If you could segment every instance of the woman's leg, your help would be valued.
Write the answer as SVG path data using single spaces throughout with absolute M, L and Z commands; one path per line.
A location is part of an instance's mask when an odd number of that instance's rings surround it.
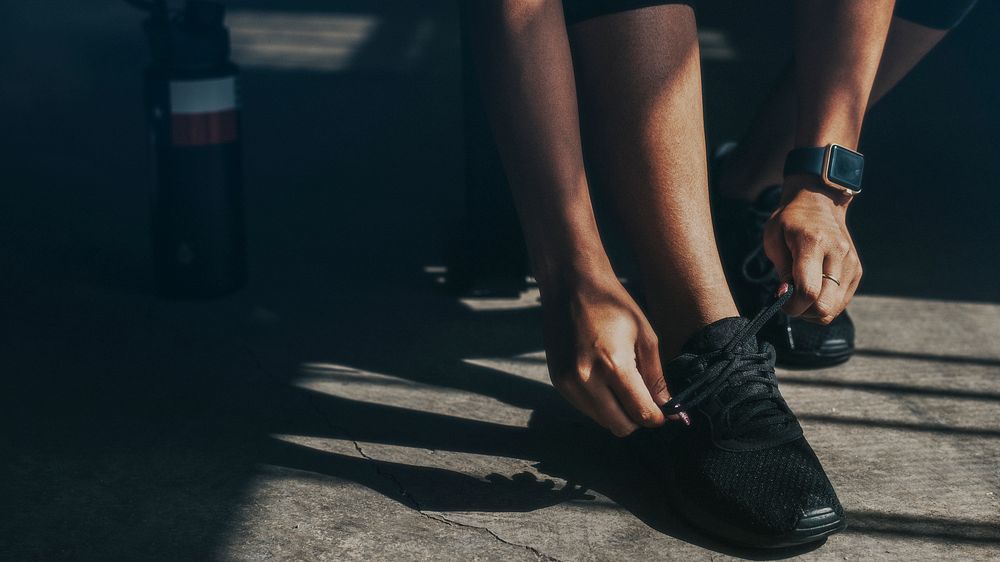
M 665 421 L 659 406 L 669 399 L 663 378 L 655 333 L 640 309 L 618 281 L 602 245 L 591 204 L 583 162 L 573 67 L 561 3 L 557 0 L 483 0 L 469 3 L 473 42 L 486 107 L 515 200 L 542 297 L 547 364 L 555 386 L 575 406 L 620 437 L 641 426 L 657 426 Z
M 684 5 L 666 5 L 599 17 L 574 25 L 570 32 L 575 58 L 588 169 L 593 179 L 612 194 L 640 264 L 650 317 L 660 335 L 661 353 L 666 359 L 684 348 L 698 358 L 673 361 L 664 366 L 673 397 L 668 412 L 685 412 L 684 420 L 699 431 L 638 432 L 634 442 L 637 452 L 669 492 L 672 506 L 704 531 L 747 544 L 762 546 L 821 539 L 828 531 L 814 531 L 806 514 L 819 514 L 830 533 L 844 528 L 843 511 L 819 462 L 809 450 L 792 413 L 779 395 L 771 365 L 761 357 L 755 331 L 760 325 L 741 322 L 729 292 L 717 252 L 710 215 L 698 45 L 693 11 Z M 779 299 L 756 319 L 763 324 L 783 301 Z M 737 447 L 721 447 L 728 434 Z
M 759 110 L 748 132 L 728 160 L 719 180 L 719 194 L 729 198 L 753 200 L 766 188 L 781 184 L 783 180 L 782 170 L 785 157 L 794 145 L 796 105 L 794 79 L 790 64 L 782 73 L 774 88 Z M 894 16 L 870 98 L 869 107 L 887 94 L 948 33 L 948 29 L 934 29 Z
M 649 307 L 649 317 L 660 336 L 661 352 L 666 358 L 678 352 L 688 338 L 711 322 L 738 314 L 725 279 L 713 232 L 709 202 L 698 39 L 693 9 L 684 5 L 675 4 L 650 7 L 599 17 L 573 25 L 569 31 L 575 59 L 588 168 L 592 177 L 611 193 L 638 260 Z

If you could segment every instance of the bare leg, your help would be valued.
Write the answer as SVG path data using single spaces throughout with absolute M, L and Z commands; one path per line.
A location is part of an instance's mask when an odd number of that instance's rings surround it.
M 659 407 L 669 399 L 658 356 L 657 338 L 644 314 L 617 280 L 601 242 L 591 204 L 583 162 L 572 59 L 560 0 L 482 0 L 469 4 L 474 42 L 485 103 L 511 186 L 542 297 L 547 364 L 555 386 L 571 403 L 615 434 L 623 436 L 641 426 L 658 426 L 666 421 Z
M 664 5 L 608 15 L 576 24 L 569 30 L 574 51 L 590 174 L 611 192 L 640 264 L 652 323 L 660 336 L 661 352 L 668 357 L 678 352 L 685 341 L 699 329 L 717 320 L 738 315 L 721 266 L 712 227 L 708 193 L 699 54 L 694 13 L 688 6 Z
M 719 183 L 720 192 L 723 196 L 753 200 L 767 187 L 782 184 L 782 170 L 786 154 L 793 148 L 795 133 L 796 100 L 793 74 L 789 65 L 782 73 L 777 84 L 758 112 L 750 129 L 727 163 Z M 925 27 L 900 18 L 893 18 L 881 61 L 871 94 L 869 108 L 890 91 L 941 40 L 949 31 Z

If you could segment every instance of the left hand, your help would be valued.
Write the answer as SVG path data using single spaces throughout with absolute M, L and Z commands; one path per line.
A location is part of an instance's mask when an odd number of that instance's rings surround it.
M 785 282 L 793 282 L 797 291 L 785 307 L 785 313 L 825 325 L 830 323 L 845 309 L 852 299 L 862 275 L 862 267 L 853 241 L 846 225 L 846 211 L 851 198 L 818 183 L 815 178 L 792 176 L 785 180 L 782 203 L 768 221 L 764 234 L 764 248 L 768 257 L 774 264 L 780 279 Z M 825 274 L 836 279 L 839 284 L 823 276 Z

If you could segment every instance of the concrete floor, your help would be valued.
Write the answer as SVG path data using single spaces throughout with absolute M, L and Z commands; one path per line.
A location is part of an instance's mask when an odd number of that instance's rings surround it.
M 19 329 L 6 333 L 5 371 L 20 393 L 5 409 L 16 429 L 2 474 L 8 513 L 0 527 L 0 559 L 114 559 L 487 560 L 532 559 L 579 560 L 748 558 L 802 556 L 806 559 L 991 559 L 1000 549 L 1000 347 L 1000 305 L 861 296 L 852 310 L 859 325 L 859 355 L 843 367 L 816 371 L 779 371 L 785 394 L 801 419 L 851 518 L 851 528 L 810 553 L 736 551 L 701 536 L 671 515 L 658 483 L 634 462 L 627 448 L 566 408 L 548 384 L 536 329 L 538 309 L 534 299 L 460 302 L 443 295 L 342 290 L 331 293 L 306 311 L 287 301 L 242 298 L 208 304 L 174 305 L 82 287 L 58 298 L 45 289 L 16 309 L 48 312 L 13 316 Z M 73 323 L 52 325 L 52 305 L 82 312 Z M 66 375 L 87 372 L 85 380 Z
M 866 284 L 852 311 L 859 327 L 859 356 L 835 370 L 779 372 L 785 394 L 801 418 L 851 517 L 851 528 L 812 552 L 736 552 L 698 535 L 669 513 L 657 483 L 634 463 L 625 447 L 572 412 L 545 381 L 537 303 L 530 293 L 520 300 L 460 300 L 442 293 L 435 282 L 453 226 L 462 219 L 461 121 L 454 3 L 345 2 L 242 0 L 228 3 L 247 20 L 336 14 L 379 18 L 385 33 L 350 68 L 247 64 L 244 83 L 251 277 L 248 288 L 231 298 L 191 304 L 151 298 L 148 245 L 148 161 L 144 151 L 139 76 L 144 57 L 137 17 L 117 1 L 99 0 L 89 10 L 38 3 L 0 3 L 0 45 L 5 53 L 0 84 L 0 156 L 0 294 L 5 295 L 0 333 L 0 509 L 0 560 L 515 559 L 600 560 L 802 556 L 807 559 L 1000 559 L 1000 314 L 998 197 L 984 159 L 997 124 L 995 63 L 977 54 L 992 41 L 1000 9 L 983 4 L 984 17 L 950 40 L 868 121 L 875 190 L 852 212 L 866 264 Z M 725 139 L 750 117 L 733 100 L 758 97 L 766 86 L 768 53 L 783 51 L 773 28 L 753 26 L 749 37 L 734 33 L 742 7 L 723 18 L 707 11 L 704 24 L 725 34 L 739 58 L 706 61 L 710 135 Z M 927 160 L 925 138 L 940 138 L 941 161 L 926 177 L 902 176 L 911 197 L 899 198 L 891 171 L 915 156 Z M 910 120 L 914 105 L 926 108 L 959 92 L 964 103 Z M 392 38 L 423 37 L 419 57 Z M 938 192 L 946 170 L 954 176 L 947 198 L 919 196 Z
M 473 369 L 477 377 L 506 379 L 505 386 L 536 397 L 513 400 L 502 391 L 455 387 L 414 380 L 412 374 L 371 370 L 333 363 L 307 363 L 295 386 L 306 390 L 330 432 L 271 433 L 276 446 L 298 461 L 266 465 L 254 476 L 223 553 L 241 559 L 275 556 L 364 560 L 374 558 L 604 560 L 766 557 L 769 553 L 734 551 L 704 539 L 674 519 L 651 477 L 635 467 L 624 449 L 570 415 L 556 415 L 530 406 L 551 394 L 541 352 L 510 355 L 461 357 L 460 363 Z M 888 559 L 986 559 L 1000 557 L 1000 405 L 1000 348 L 994 335 L 1000 323 L 1000 306 L 864 297 L 852 309 L 861 327 L 859 357 L 843 367 L 818 371 L 779 371 L 787 396 L 836 485 L 852 521 L 850 530 L 802 557 L 809 560 Z M 385 408 L 386 416 L 411 429 L 371 431 L 365 416 L 329 406 L 345 399 L 365 408 Z M 360 480 L 343 468 L 357 464 L 371 472 Z M 484 315 L 519 306 L 511 302 Z M 898 321 L 911 328 L 900 336 Z

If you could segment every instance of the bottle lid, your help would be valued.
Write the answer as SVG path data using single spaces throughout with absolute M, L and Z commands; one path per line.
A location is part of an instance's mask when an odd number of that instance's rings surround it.
M 229 33 L 224 24 L 225 7 L 219 3 L 205 0 L 189 0 L 179 15 L 167 21 L 154 17 L 144 23 L 154 59 L 172 68 L 181 69 L 201 69 L 228 63 L 230 52 Z

